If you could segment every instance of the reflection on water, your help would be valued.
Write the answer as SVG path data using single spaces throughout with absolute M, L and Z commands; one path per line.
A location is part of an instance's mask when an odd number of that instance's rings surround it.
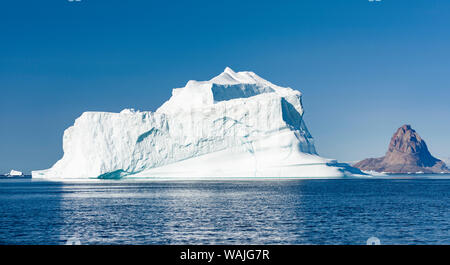
M 82 244 L 364 244 L 369 237 L 377 236 L 383 244 L 450 244 L 450 179 L 348 179 L 344 180 L 308 180 L 288 181 L 166 182 L 105 181 L 81 183 L 65 183 L 29 181 L 0 181 L 0 244 L 64 244 L 68 238 L 78 238 Z

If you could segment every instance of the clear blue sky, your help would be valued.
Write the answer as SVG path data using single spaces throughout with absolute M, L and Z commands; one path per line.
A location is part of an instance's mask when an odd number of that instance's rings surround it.
M 181 87 L 190 79 L 205 80 L 217 75 L 228 65 L 236 71 L 250 70 L 276 84 L 295 88 L 303 92 L 306 122 L 315 139 L 318 152 L 323 156 L 348 161 L 383 155 L 395 129 L 405 123 L 411 124 L 427 142 L 433 154 L 441 158 L 450 156 L 450 0 L 384 0 L 372 3 L 367 0 L 241 1 L 160 1 L 84 0 L 75 4 L 64 0 L 0 1 L 0 174 L 13 168 L 25 171 L 48 168 L 62 156 L 62 133 L 84 111 L 118 111 L 128 107 L 144 110 L 154 110 L 169 98 L 173 87 Z

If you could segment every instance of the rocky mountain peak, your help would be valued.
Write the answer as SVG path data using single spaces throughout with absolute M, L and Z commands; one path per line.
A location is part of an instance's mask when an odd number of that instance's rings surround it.
M 404 125 L 397 129 L 397 130 L 392 137 L 387 151 L 385 157 L 375 158 L 368 158 L 357 163 L 353 166 L 363 170 L 372 171 L 394 173 L 416 173 L 420 172 L 427 173 L 440 173 L 449 172 L 449 171 L 444 162 L 432 156 L 425 142 L 413 128 L 409 125 Z
M 412 129 L 410 125 L 404 125 L 397 129 L 397 130 L 392 137 L 389 145 L 388 152 L 393 152 L 395 151 L 403 153 L 416 153 L 429 152 L 426 144 L 419 135 L 414 129 Z

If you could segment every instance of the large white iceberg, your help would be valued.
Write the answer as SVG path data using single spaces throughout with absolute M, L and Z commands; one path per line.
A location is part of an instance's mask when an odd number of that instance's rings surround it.
M 224 72 L 208 81 L 189 81 L 185 87 L 173 89 L 171 98 L 155 112 L 126 109 L 119 113 L 95 112 L 86 112 L 76 119 L 75 124 L 64 131 L 63 144 L 64 156 L 50 169 L 32 172 L 32 178 L 68 179 L 101 178 L 109 179 L 124 178 L 182 179 L 203 178 L 287 178 L 312 177 L 337 177 L 359 172 L 345 164 L 340 164 L 333 160 L 323 158 L 317 155 L 312 138 L 303 119 L 303 111 L 300 92 L 287 87 L 281 87 L 268 82 L 252 72 L 235 72 L 227 67 Z

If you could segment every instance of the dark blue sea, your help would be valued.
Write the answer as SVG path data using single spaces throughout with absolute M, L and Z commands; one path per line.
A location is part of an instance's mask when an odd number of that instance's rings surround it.
M 31 180 L 0 180 L 0 244 L 64 244 L 69 240 L 78 240 L 82 244 L 366 244 L 367 238 L 376 237 L 384 244 L 450 244 L 450 177 L 430 177 L 412 178 L 408 176 L 396 176 L 390 178 L 374 179 L 297 180 L 273 181 L 223 181 L 144 182 L 130 181 L 59 182 L 47 182 Z

